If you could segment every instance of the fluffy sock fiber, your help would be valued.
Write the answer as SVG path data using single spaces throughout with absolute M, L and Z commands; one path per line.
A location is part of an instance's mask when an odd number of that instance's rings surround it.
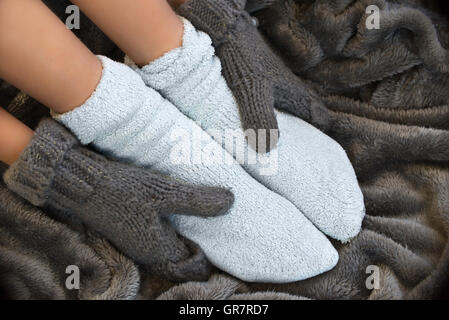
M 197 122 L 204 130 L 222 133 L 213 135 L 229 153 L 233 154 L 236 159 L 244 159 L 240 163 L 253 177 L 270 189 L 291 201 L 323 232 L 336 239 L 346 241 L 354 237 L 359 233 L 365 212 L 363 197 L 352 166 L 343 148 L 333 140 L 301 119 L 288 114 L 276 111 L 276 115 L 280 132 L 280 140 L 276 149 L 265 155 L 257 155 L 247 144 L 239 116 L 238 106 L 221 73 L 221 63 L 215 55 L 209 36 L 202 32 L 197 32 L 190 22 L 184 19 L 184 34 L 183 45 L 139 70 L 146 84 L 160 92 L 186 115 Z M 233 129 L 236 141 L 239 145 L 244 145 L 245 155 L 237 154 L 237 148 L 223 137 L 228 129 Z
M 270 191 L 247 174 L 211 137 L 204 133 L 201 144 L 195 135 L 203 132 L 194 122 L 186 117 L 173 105 L 156 91 L 147 87 L 137 73 L 125 65 L 114 62 L 104 57 L 99 57 L 103 64 L 103 74 L 99 84 L 92 96 L 81 106 L 72 111 L 55 117 L 73 131 L 83 144 L 90 144 L 116 158 L 129 161 L 196 184 L 219 186 L 231 189 L 235 197 L 234 205 L 225 216 L 206 218 L 172 215 L 172 222 L 179 233 L 200 245 L 206 255 L 213 264 L 225 271 L 245 281 L 272 282 L 291 282 L 311 277 L 331 269 L 338 261 L 338 254 L 324 235 L 315 228 L 289 201 Z M 215 160 L 218 154 L 220 161 Z

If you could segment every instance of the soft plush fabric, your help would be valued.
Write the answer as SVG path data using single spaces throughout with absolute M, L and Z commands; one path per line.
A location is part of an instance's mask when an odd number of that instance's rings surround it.
M 325 103 L 332 109 L 331 122 L 335 129 L 328 134 L 340 143 L 347 152 L 358 176 L 365 198 L 367 214 L 360 234 L 348 244 L 338 246 L 340 259 L 335 269 L 315 278 L 286 285 L 250 285 L 248 289 L 258 297 L 267 290 L 318 299 L 431 299 L 449 297 L 449 237 L 449 189 L 449 159 L 447 147 L 449 127 L 449 106 L 444 101 L 444 89 L 435 94 L 428 93 L 441 85 L 443 74 L 434 74 L 435 80 L 429 79 L 421 94 L 403 82 L 397 94 L 397 101 L 406 101 L 411 94 L 415 101 L 421 101 L 412 108 L 407 105 L 390 108 L 388 104 L 377 106 L 370 104 L 370 93 L 378 86 L 376 82 L 342 95 L 332 96 L 330 90 L 321 90 Z M 0 104 L 31 125 L 37 122 L 43 107 L 30 98 L 3 82 L 0 86 Z M 211 286 L 206 283 L 195 283 L 181 288 L 180 297 L 197 297 L 197 293 L 206 292 L 207 297 L 225 296 L 230 297 L 234 294 L 230 287 L 241 287 L 230 282 L 213 281 L 213 291 L 208 291 Z M 141 296 L 149 299 L 156 298 L 177 284 L 141 272 Z M 448 31 L 444 27 L 448 18 L 429 11 L 443 47 L 448 48 Z M 104 49 L 111 44 L 103 37 L 93 39 L 83 31 L 89 29 L 89 21 L 82 19 L 81 37 L 89 47 L 94 48 L 104 44 Z M 379 267 L 379 289 L 371 290 L 366 288 L 367 269 L 371 264 Z M 430 3 L 447 6 L 447 1 L 410 1 L 405 2 L 424 7 Z M 55 5 L 68 6 L 70 1 L 54 0 Z M 331 23 L 331 18 L 321 20 L 322 24 Z M 404 72 L 400 75 L 405 79 L 409 76 L 409 72 Z M 396 83 L 388 77 L 383 82 Z M 239 288 L 235 293 L 244 295 Z M 8 200 L 1 197 L 0 202 Z M 215 292 L 212 296 L 207 292 Z
M 337 263 L 338 255 L 326 237 L 313 226 L 293 204 L 260 184 L 244 171 L 239 164 L 191 120 L 186 117 L 172 104 L 153 89 L 146 87 L 139 75 L 127 66 L 100 56 L 103 66 L 103 75 L 94 93 L 83 105 L 69 112 L 54 117 L 72 130 L 83 144 L 92 144 L 98 149 L 115 158 L 151 168 L 191 183 L 229 188 L 235 196 L 235 203 L 226 215 L 207 219 L 193 216 L 171 215 L 171 219 L 180 234 L 200 245 L 209 260 L 217 267 L 243 280 L 266 282 L 288 282 L 305 279 L 330 270 Z
M 136 299 L 140 285 L 139 274 L 135 264 L 119 253 L 106 241 L 89 234 L 69 229 L 66 225 L 55 221 L 7 189 L 4 184 L 0 182 L 0 299 L 131 299 Z M 79 270 L 79 290 L 75 289 L 71 290 L 66 285 L 67 278 L 72 275 L 72 271 L 66 272 L 68 266 L 76 266 Z M 74 284 L 69 278 L 68 284 Z
M 222 274 L 216 274 L 210 278 L 207 282 L 190 282 L 175 286 L 157 297 L 157 300 L 307 300 L 306 298 L 282 293 L 269 291 L 263 292 L 251 293 L 249 289 L 245 284 L 238 280 Z
M 285 60 L 295 73 L 321 84 L 330 92 L 350 94 L 362 87 L 405 72 L 423 63 L 433 74 L 449 73 L 449 54 L 445 45 L 447 41 L 447 21 L 416 1 L 359 0 L 355 1 L 309 1 L 277 0 L 268 8 L 255 13 L 260 22 L 260 27 L 282 54 Z M 368 15 L 365 10 L 370 4 L 379 7 L 380 29 L 367 29 L 366 22 Z M 381 95 L 384 103 L 396 99 L 400 95 L 394 96 L 391 91 L 386 95 Z M 422 91 L 418 93 L 421 97 L 426 96 Z M 413 86 L 414 82 L 408 81 Z
M 4 180 L 9 188 L 36 206 L 50 208 L 62 214 L 62 219 L 83 224 L 102 235 L 135 261 L 149 268 L 154 273 L 176 281 L 196 280 L 205 280 L 209 278 L 210 266 L 202 251 L 192 245 L 192 254 L 167 220 L 167 213 L 187 213 L 204 217 L 222 215 L 231 207 L 233 199 L 232 193 L 222 188 L 205 187 L 185 184 L 163 175 L 134 166 L 108 160 L 104 157 L 81 146 L 74 136 L 54 120 L 45 119 L 39 125 L 32 140 L 20 157 L 5 173 Z
M 248 145 L 240 119 L 238 106 L 221 73 L 221 63 L 215 55 L 209 36 L 196 30 L 188 20 L 184 19 L 183 46 L 167 53 L 162 57 L 137 70 L 148 86 L 157 90 L 187 116 L 198 123 L 206 132 L 213 132 L 212 137 L 236 159 L 249 174 L 269 189 L 291 201 L 317 228 L 330 237 L 343 241 L 348 241 L 359 233 L 365 210 L 362 195 L 352 166 L 340 145 L 306 122 L 294 116 L 279 111 L 275 112 L 281 134 L 279 143 L 267 154 L 259 154 Z M 246 136 L 254 139 L 255 134 Z

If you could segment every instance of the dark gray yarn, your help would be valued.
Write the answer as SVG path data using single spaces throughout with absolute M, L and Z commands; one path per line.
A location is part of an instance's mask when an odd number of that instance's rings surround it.
M 189 214 L 207 217 L 224 214 L 232 204 L 233 196 L 229 191 L 218 188 L 188 185 L 148 170 L 121 163 L 111 161 L 100 155 L 80 146 L 75 137 L 53 120 L 47 119 L 41 122 L 32 141 L 20 157 L 4 174 L 4 179 L 9 188 L 36 206 L 49 207 L 66 221 L 79 220 L 91 230 L 96 231 L 110 241 L 121 251 L 139 263 L 149 267 L 152 272 L 179 281 L 208 278 L 210 266 L 202 251 L 194 244 L 185 242 L 179 238 L 167 219 L 169 213 Z

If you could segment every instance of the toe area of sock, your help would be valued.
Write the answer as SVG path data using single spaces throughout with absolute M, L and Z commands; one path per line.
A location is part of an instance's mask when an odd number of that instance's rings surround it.
M 333 176 L 335 180 L 332 184 L 327 186 L 327 190 L 323 190 L 323 194 L 326 194 L 327 200 L 326 205 L 316 210 L 315 215 L 308 216 L 315 225 L 320 230 L 330 237 L 342 242 L 346 242 L 357 236 L 361 230 L 362 224 L 365 214 L 364 198 L 356 178 L 355 173 L 342 148 L 340 155 L 343 159 L 339 160 L 340 164 L 340 168 L 335 168 Z
M 332 188 L 335 193 L 336 197 L 334 202 L 331 201 L 330 211 L 328 217 L 329 219 L 324 228 L 328 229 L 326 233 L 331 237 L 340 241 L 346 242 L 357 236 L 361 229 L 365 213 L 364 197 L 356 177 L 356 174 L 349 159 L 344 149 L 339 144 L 335 143 L 335 157 L 337 161 L 335 163 L 335 184 Z
M 360 232 L 363 219 L 365 215 L 365 209 L 363 195 L 353 167 L 343 147 L 334 140 L 306 122 L 285 113 L 276 112 L 279 128 L 282 134 L 279 143 L 279 170 L 276 176 L 264 178 L 270 180 L 271 188 L 295 204 L 314 225 L 325 234 L 335 239 L 345 242 L 353 238 Z M 279 181 L 289 181 L 281 185 Z
M 266 203 L 264 210 L 249 212 L 232 212 L 224 216 L 205 219 L 194 217 L 177 216 L 174 221 L 176 229 L 184 236 L 199 244 L 212 264 L 224 271 L 244 281 L 264 283 L 286 283 L 298 281 L 310 278 L 330 270 L 338 263 L 338 253 L 324 234 L 317 229 L 294 205 L 284 199 L 285 203 L 280 206 L 271 201 Z M 236 193 L 236 202 L 234 208 L 239 208 L 240 195 Z
M 359 234 L 362 228 L 362 223 L 365 215 L 365 211 L 364 207 L 357 210 L 350 209 L 353 211 L 343 211 L 341 215 L 332 215 L 330 219 L 327 220 L 325 224 L 317 224 L 320 229 L 331 238 L 338 240 L 343 243 L 347 243 L 354 238 Z
M 309 279 L 329 271 L 335 267 L 339 259 L 338 253 L 327 238 L 312 225 L 304 229 L 309 229 L 306 234 L 308 235 L 307 240 L 301 239 L 301 242 L 296 242 L 296 248 L 294 241 L 287 244 L 289 240 L 286 238 L 274 244 L 267 242 L 263 243 L 264 250 L 253 248 L 253 257 L 247 256 L 243 264 L 230 264 L 224 266 L 224 270 L 236 277 L 247 282 L 270 283 L 289 283 Z

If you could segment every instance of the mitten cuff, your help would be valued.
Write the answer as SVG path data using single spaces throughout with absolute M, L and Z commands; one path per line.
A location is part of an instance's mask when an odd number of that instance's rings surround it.
M 51 187 L 59 166 L 68 150 L 78 143 L 77 139 L 72 135 L 63 127 L 56 122 L 50 119 L 46 119 L 41 121 L 30 143 L 19 158 L 4 174 L 4 180 L 10 189 L 36 206 L 44 206 L 50 197 Z
M 192 22 L 196 28 L 208 34 L 213 40 L 215 45 L 220 44 L 228 33 L 230 29 L 234 28 L 237 20 L 240 16 L 246 14 L 244 8 L 247 0 L 215 0 L 211 1 L 207 0 L 189 0 L 177 9 L 177 13 Z

